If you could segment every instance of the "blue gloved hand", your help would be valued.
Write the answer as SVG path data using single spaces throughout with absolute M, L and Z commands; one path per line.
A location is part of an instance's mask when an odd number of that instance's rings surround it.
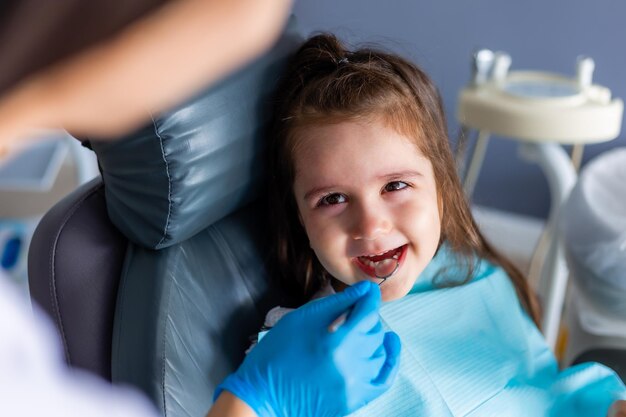
M 381 300 L 380 290 L 377 285 L 363 280 L 338 294 L 311 302 L 283 317 L 251 352 L 237 371 L 229 376 L 216 390 L 215 399 L 224 390 L 228 390 L 246 403 L 261 417 L 333 416 L 342 416 L 357 410 L 386 391 L 392 384 L 399 367 L 400 340 L 394 332 L 384 332 L 378 312 Z M 333 331 L 329 330 L 330 325 L 339 317 L 350 310 L 345 322 Z

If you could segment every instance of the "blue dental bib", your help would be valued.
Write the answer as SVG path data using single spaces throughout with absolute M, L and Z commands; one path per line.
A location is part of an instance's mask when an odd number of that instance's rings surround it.
M 596 363 L 583 364 L 560 371 L 555 358 L 538 329 L 522 309 L 511 281 L 503 270 L 483 260 L 477 263 L 474 277 L 468 283 L 450 288 L 439 288 L 435 285 L 441 266 L 450 264 L 450 252 L 444 245 L 420 276 L 411 292 L 401 299 L 384 304 L 381 310 L 381 317 L 388 328 L 397 332 L 402 341 L 401 367 L 396 382 L 387 393 L 352 415 L 357 416 L 540 416 L 555 416 L 606 417 L 609 406 L 616 400 L 626 398 L 626 388 L 617 375 L 608 368 Z M 464 272 L 448 269 L 447 273 L 458 272 L 462 280 Z

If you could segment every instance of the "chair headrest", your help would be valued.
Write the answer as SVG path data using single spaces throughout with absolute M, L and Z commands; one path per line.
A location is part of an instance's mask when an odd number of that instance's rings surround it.
M 263 142 L 260 138 L 265 132 L 269 117 L 271 95 L 289 55 L 303 41 L 292 18 L 284 34 L 271 51 L 220 83 L 209 88 L 175 109 L 153 118 L 152 122 L 143 128 L 117 141 L 91 143 L 92 147 L 97 154 L 105 185 L 108 214 L 113 222 L 131 241 L 146 248 L 161 249 L 183 241 L 254 199 L 262 182 L 264 171 L 262 160 Z

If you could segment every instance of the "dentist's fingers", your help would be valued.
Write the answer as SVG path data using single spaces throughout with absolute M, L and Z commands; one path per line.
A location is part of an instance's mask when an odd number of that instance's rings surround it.
M 386 358 L 387 353 L 386 352 L 386 348 L 384 342 L 385 337 L 387 337 L 386 334 L 383 334 L 383 342 L 379 344 L 374 352 L 372 353 L 371 358 L 375 358 L 380 357 Z
M 401 344 L 399 337 L 395 332 L 390 331 L 385 334 L 383 345 L 386 353 L 386 360 L 381 369 L 379 374 L 373 382 L 374 385 L 379 385 L 385 391 L 393 382 L 398 372 L 400 360 Z
M 353 329 L 351 333 L 346 333 L 346 335 L 351 336 L 354 342 L 352 344 L 354 350 L 353 355 L 372 361 L 380 358 L 380 366 L 377 368 L 376 375 L 385 360 L 385 350 L 384 345 L 385 333 L 382 324 L 379 320 L 378 323 L 368 332 L 362 332 L 357 329 Z
M 379 319 L 374 326 L 369 330 L 367 334 L 375 334 L 379 332 L 383 331 L 383 326 L 381 321 Z
M 348 315 L 345 323 L 341 326 L 342 330 L 349 332 L 355 329 L 363 333 L 369 333 L 379 322 L 379 310 L 381 302 L 381 295 L 380 290 L 377 285 L 368 282 L 370 285 L 368 290 L 354 306 Z
M 329 325 L 340 316 L 345 313 L 359 301 L 371 288 L 374 284 L 364 281 L 356 284 L 337 294 L 333 295 L 311 302 L 300 308 L 294 312 L 300 315 L 306 315 L 315 316 L 317 320 L 324 322 Z

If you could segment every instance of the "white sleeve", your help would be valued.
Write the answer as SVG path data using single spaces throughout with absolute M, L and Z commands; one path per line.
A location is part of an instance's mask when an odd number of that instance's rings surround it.
M 31 309 L 27 299 L 3 277 L 0 270 L 0 399 L 0 414 L 15 417 L 70 417 L 74 416 L 87 417 L 105 416 L 124 417 L 155 417 L 159 415 L 146 398 L 133 391 L 112 386 L 96 377 L 78 370 L 72 370 L 65 365 L 58 336 L 55 329 L 44 313 L 37 308 Z

